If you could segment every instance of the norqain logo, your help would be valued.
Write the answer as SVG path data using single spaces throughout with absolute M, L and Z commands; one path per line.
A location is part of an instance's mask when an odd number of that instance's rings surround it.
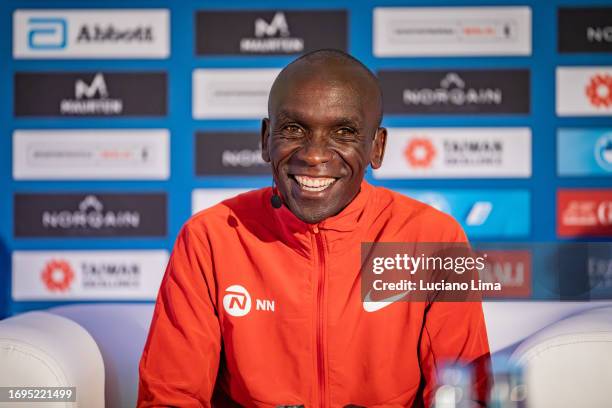
M 42 224 L 44 228 L 54 229 L 71 228 L 79 227 L 92 229 L 109 228 L 138 228 L 140 224 L 140 214 L 135 211 L 104 211 L 104 207 L 101 201 L 94 195 L 88 195 L 79 205 L 78 210 L 74 211 L 44 211 L 42 214 Z
M 404 89 L 403 94 L 403 102 L 407 105 L 454 105 L 458 106 L 469 105 L 500 105 L 503 100 L 503 91 L 499 88 L 476 88 L 466 87 L 466 83 L 457 73 L 449 72 L 440 82 L 440 87 L 435 89 L 428 88 L 414 89 Z

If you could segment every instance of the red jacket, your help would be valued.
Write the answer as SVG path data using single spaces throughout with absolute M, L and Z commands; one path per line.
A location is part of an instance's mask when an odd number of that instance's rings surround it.
M 360 193 L 341 213 L 316 225 L 309 225 L 299 220 L 285 207 L 276 210 L 270 206 L 271 188 L 248 192 L 196 214 L 185 225 L 179 235 L 161 286 L 148 338 L 140 365 L 139 407 L 160 406 L 192 407 L 225 406 L 272 407 L 285 406 L 330 407 L 360 406 L 371 407 L 430 406 L 436 386 L 436 366 L 442 361 L 476 362 L 478 366 L 478 388 L 483 399 L 488 385 L 489 352 L 486 331 L 480 303 L 422 302 L 397 302 L 374 312 L 364 310 L 360 288 L 360 243 L 376 241 L 401 242 L 464 242 L 466 238 L 460 226 L 450 217 L 426 205 L 386 189 L 374 187 L 363 181 Z

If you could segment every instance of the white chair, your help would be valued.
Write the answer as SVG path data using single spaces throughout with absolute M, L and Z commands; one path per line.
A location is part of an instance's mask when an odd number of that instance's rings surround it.
M 104 390 L 104 366 L 101 354 L 95 341 L 87 331 L 70 319 L 46 312 L 30 312 L 0 321 L 0 386 L 7 387 L 76 387 L 76 407 L 101 408 L 105 407 Z M 42 407 L 46 408 L 75 407 L 74 403 L 59 402 L 19 403 L 6 403 L 0 403 L 0 407 Z
M 550 407 L 561 408 L 587 407 L 592 408 L 608 408 L 612 406 L 612 307 L 608 306 L 589 310 L 564 319 L 545 328 L 523 341 L 511 356 L 511 361 L 523 367 L 529 408 L 546 408 Z

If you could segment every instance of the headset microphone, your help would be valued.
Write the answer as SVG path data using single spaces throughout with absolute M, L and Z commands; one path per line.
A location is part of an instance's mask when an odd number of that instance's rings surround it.
M 282 202 L 281 197 L 277 194 L 276 193 L 274 187 L 274 181 L 273 179 L 272 190 L 272 195 L 270 200 L 271 202 L 271 204 L 274 209 L 278 209 L 282 207 Z

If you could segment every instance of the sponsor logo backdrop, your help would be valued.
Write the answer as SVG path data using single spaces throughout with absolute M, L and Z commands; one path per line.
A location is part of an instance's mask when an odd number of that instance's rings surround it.
M 55 0 L 26 6 L 17 0 L 0 2 L 2 44 L 0 51 L 0 195 L 0 316 L 53 305 L 55 301 L 151 299 L 179 229 L 191 214 L 248 189 L 270 186 L 269 170 L 259 157 L 258 135 L 270 85 L 279 69 L 304 52 L 326 47 L 348 50 L 380 76 L 385 96 L 385 125 L 390 131 L 387 161 L 381 171 L 367 173 L 368 180 L 430 203 L 457 218 L 473 241 L 518 242 L 557 242 L 565 240 L 610 240 L 610 188 L 612 176 L 612 8 L 585 0 L 524 1 L 519 5 L 502 0 L 468 2 L 449 0 L 441 7 L 424 7 L 423 2 L 408 0 L 391 8 L 379 0 L 310 2 L 234 0 L 210 5 L 192 0 L 146 4 L 134 0 L 97 2 Z M 518 247 L 509 276 L 517 276 L 514 296 L 537 296 L 533 282 L 544 279 L 537 255 L 529 269 L 528 259 Z M 610 262 L 599 255 L 584 272 L 599 277 Z

